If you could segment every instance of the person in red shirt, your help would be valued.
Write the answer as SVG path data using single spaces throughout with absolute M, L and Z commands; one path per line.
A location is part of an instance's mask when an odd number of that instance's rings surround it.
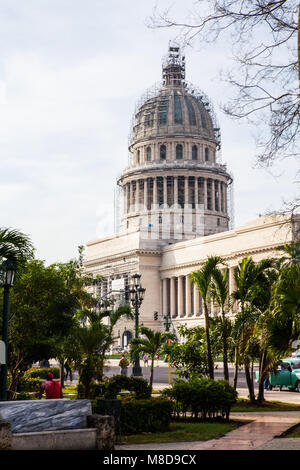
M 63 396 L 61 386 L 59 382 L 54 380 L 53 379 L 53 373 L 49 372 L 45 381 L 42 383 L 39 395 L 39 397 L 41 400 L 44 390 L 46 394 L 46 399 L 56 399 L 63 398 Z

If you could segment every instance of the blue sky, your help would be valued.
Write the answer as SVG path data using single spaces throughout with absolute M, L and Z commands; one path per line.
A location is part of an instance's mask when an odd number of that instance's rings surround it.
M 116 179 L 127 164 L 127 146 L 130 124 L 135 105 L 142 93 L 161 77 L 161 58 L 167 51 L 169 40 L 174 38 L 176 32 L 169 29 L 148 29 L 145 22 L 155 5 L 163 10 L 172 3 L 166 0 L 51 0 L 0 0 L 0 200 L 1 226 L 17 228 L 30 235 L 36 248 L 36 256 L 48 262 L 65 261 L 77 255 L 77 245 L 113 233 L 113 195 Z M 186 49 L 187 80 L 201 88 L 212 100 L 222 131 L 222 158 L 235 177 L 234 190 L 235 226 L 241 225 L 263 213 L 281 206 L 283 198 L 287 199 L 297 193 L 293 181 L 297 166 L 292 160 L 280 162 L 270 171 L 253 169 L 255 152 L 254 129 L 247 124 L 229 120 L 220 110 L 219 105 L 231 92 L 220 79 L 220 70 L 231 68 L 230 55 L 230 44 L 203 45 Z M 188 0 L 184 2 L 172 1 L 174 13 L 181 15 L 194 1 Z

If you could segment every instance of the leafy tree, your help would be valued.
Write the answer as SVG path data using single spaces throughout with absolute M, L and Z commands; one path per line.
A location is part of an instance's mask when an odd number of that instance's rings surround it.
M 155 358 L 158 352 L 167 344 L 169 339 L 176 339 L 173 333 L 156 331 L 144 326 L 139 327 L 140 336 L 137 338 L 133 338 L 130 343 L 130 352 L 131 358 L 134 358 L 137 354 L 144 353 L 148 354 L 151 358 L 150 381 L 150 386 L 152 391 L 153 380 L 154 364 Z
M 179 334 L 183 340 L 181 343 L 177 342 L 172 342 L 172 344 L 164 348 L 164 352 L 170 356 L 170 360 L 176 369 L 176 372 L 178 376 L 185 379 L 189 379 L 195 376 L 200 377 L 208 374 L 207 356 L 206 352 L 205 337 L 205 329 L 201 327 L 188 328 L 181 324 L 177 329 Z
M 31 260 L 23 265 L 16 278 L 14 288 L 11 292 L 11 303 L 9 325 L 9 367 L 12 378 L 10 389 L 14 393 L 19 378 L 32 363 L 47 358 L 56 356 L 57 347 L 68 333 L 73 325 L 73 317 L 78 304 L 78 299 L 66 286 L 62 275 L 54 264 L 46 267 L 43 261 L 37 260 Z
M 258 164 L 269 166 L 277 159 L 287 156 L 299 156 L 299 141 L 300 107 L 299 93 L 300 73 L 300 44 L 299 21 L 300 15 L 299 0 L 223 0 L 205 1 L 197 0 L 187 13 L 188 18 L 173 19 L 169 11 L 161 12 L 155 10 L 149 22 L 150 27 L 176 28 L 180 30 L 177 39 L 187 45 L 210 43 L 215 44 L 218 38 L 231 41 L 232 55 L 237 64 L 236 70 L 232 66 L 226 78 L 233 90 L 233 96 L 223 107 L 225 113 L 234 119 L 249 119 L 259 128 L 266 122 L 267 128 L 262 137 L 259 136 L 258 144 L 261 150 L 257 158 Z M 299 198 L 295 199 L 296 206 L 299 206 Z
M 215 269 L 218 264 L 222 262 L 221 258 L 217 256 L 210 256 L 204 264 L 200 270 L 192 272 L 190 276 L 191 282 L 195 283 L 201 295 L 203 300 L 205 321 L 206 345 L 207 356 L 208 370 L 210 378 L 214 379 L 214 368 L 211 348 L 210 331 L 208 304 L 208 298 L 211 286 L 213 274 Z

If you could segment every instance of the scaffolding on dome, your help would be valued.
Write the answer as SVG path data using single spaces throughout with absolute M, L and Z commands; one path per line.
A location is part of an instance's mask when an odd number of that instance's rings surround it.
M 138 127 L 147 123 L 152 127 L 156 127 L 158 123 L 156 121 L 159 114 L 155 113 L 155 108 L 157 107 L 162 110 L 165 106 L 167 90 L 164 90 L 164 86 L 162 81 L 155 83 L 144 92 L 136 102 L 133 114 L 131 120 L 130 130 L 128 138 L 128 144 L 129 152 L 131 152 L 131 148 L 133 141 L 134 134 Z M 201 104 L 211 117 L 215 139 L 217 146 L 217 151 L 221 150 L 221 133 L 220 128 L 214 109 L 212 102 L 206 94 L 201 89 L 189 82 L 184 82 L 183 87 L 185 94 L 194 96 L 199 103 Z M 145 123 L 140 121 L 139 119 L 141 115 L 145 115 Z M 217 161 L 221 164 L 221 154 L 217 153 Z

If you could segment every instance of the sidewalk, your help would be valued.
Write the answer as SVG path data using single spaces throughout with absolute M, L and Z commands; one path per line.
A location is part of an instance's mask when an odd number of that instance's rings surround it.
M 263 412 L 259 413 L 231 413 L 230 417 L 235 420 L 248 422 L 220 438 L 207 441 L 182 442 L 127 445 L 116 445 L 115 450 L 217 450 L 268 450 L 270 449 L 283 450 L 287 449 L 300 450 L 300 439 L 275 439 L 275 437 L 280 435 L 296 424 L 300 422 L 300 416 L 299 412 Z

